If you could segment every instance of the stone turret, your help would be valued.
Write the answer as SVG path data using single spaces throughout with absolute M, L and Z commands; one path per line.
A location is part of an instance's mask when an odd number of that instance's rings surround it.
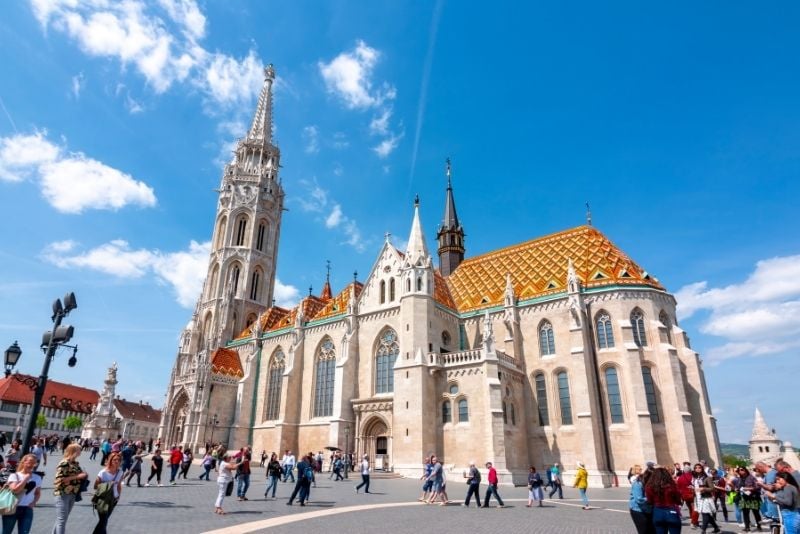
M 762 461 L 770 465 L 781 455 L 781 442 L 776 435 L 774 430 L 768 426 L 759 409 L 756 407 L 755 411 L 753 431 L 749 442 L 750 450 L 750 458 L 753 463 Z

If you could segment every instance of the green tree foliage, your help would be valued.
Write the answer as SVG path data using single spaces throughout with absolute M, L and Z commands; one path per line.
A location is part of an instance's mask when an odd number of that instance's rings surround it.
M 69 415 L 64 419 L 63 424 L 68 431 L 72 431 L 78 429 L 83 425 L 83 421 L 77 416 L 73 415 Z
M 725 466 L 737 466 L 735 467 L 745 466 L 746 467 L 748 463 L 747 459 L 743 458 L 739 456 L 728 454 L 723 454 L 722 461 Z

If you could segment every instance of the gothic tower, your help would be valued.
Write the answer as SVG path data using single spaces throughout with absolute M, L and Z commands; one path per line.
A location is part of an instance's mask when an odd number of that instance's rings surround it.
M 284 193 L 279 178 L 280 149 L 273 143 L 272 107 L 274 70 L 271 64 L 264 69 L 265 78 L 251 126 L 245 137 L 239 140 L 232 160 L 224 168 L 220 186 L 207 275 L 193 315 L 182 334 L 169 385 L 159 433 L 162 438 L 173 443 L 199 444 L 203 442 L 204 427 L 209 425 L 206 412 L 209 408 L 215 362 L 212 357 L 215 351 L 252 323 L 272 302 Z M 227 362 L 228 370 L 238 367 Z
M 439 262 L 440 273 L 444 276 L 449 276 L 464 259 L 465 250 L 464 243 L 465 233 L 458 220 L 451 183 L 451 165 L 449 157 L 446 162 L 447 187 L 445 209 L 442 224 L 437 233 Z

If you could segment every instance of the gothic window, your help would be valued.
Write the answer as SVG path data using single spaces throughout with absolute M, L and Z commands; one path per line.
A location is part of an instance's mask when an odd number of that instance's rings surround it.
M 260 274 L 260 270 L 255 270 L 252 275 L 251 279 L 250 298 L 252 300 L 258 300 L 259 292 Z
M 389 301 L 392 302 L 395 300 L 395 279 L 391 277 L 389 284 Z
M 549 426 L 549 410 L 547 401 L 547 397 L 545 377 L 543 373 L 537 373 L 534 378 L 536 391 L 536 400 L 538 408 L 539 422 L 539 426 Z
M 265 221 L 261 221 L 258 228 L 256 246 L 257 250 L 263 252 L 264 250 L 265 239 L 267 230 L 267 225 Z
M 266 395 L 266 402 L 264 420 L 270 421 L 279 419 L 282 382 L 282 378 L 285 367 L 285 361 L 283 352 L 279 349 L 271 359 L 268 377 L 268 383 Z
M 238 286 L 240 275 L 240 268 L 238 264 L 235 264 L 232 268 L 231 274 L 231 278 L 232 290 L 235 295 L 238 290 Z
M 446 423 L 450 423 L 452 420 L 451 407 L 450 400 L 445 400 L 442 404 L 442 420 L 443 424 Z
M 238 219 L 236 229 L 236 233 L 235 246 L 244 246 L 246 237 L 247 223 L 247 216 L 243 216 Z
M 406 282 L 406 291 L 409 292 L 411 291 L 411 283 L 410 279 L 407 279 Z
M 671 322 L 667 313 L 662 310 L 659 315 L 659 320 L 664 327 L 666 331 L 667 342 L 672 345 L 672 333 Z
M 422 278 L 420 277 L 417 278 L 416 286 L 416 290 L 418 291 L 422 291 Z
M 210 300 L 217 296 L 217 291 L 219 275 L 219 266 L 220 265 L 216 264 L 212 272 L 210 283 L 208 288 L 209 292 L 207 296 Z
M 380 302 L 381 304 L 385 303 L 386 295 L 386 284 L 384 280 L 380 280 Z
M 631 313 L 630 320 L 632 326 L 634 342 L 638 347 L 647 347 L 647 340 L 645 332 L 644 317 L 643 313 L 640 310 L 636 309 Z
M 567 372 L 562 371 L 557 374 L 557 377 L 561 415 L 561 421 L 562 425 L 572 425 L 572 416 L 571 403 Z
M 513 403 L 509 403 L 510 415 L 511 422 L 512 426 L 516 426 L 515 408 Z
M 220 248 L 223 246 L 226 228 L 227 217 L 222 217 L 219 221 L 217 226 L 215 244 L 215 248 Z
M 656 423 L 660 423 L 660 416 L 658 408 L 655 386 L 652 376 L 651 368 L 643 365 L 642 370 L 645 391 L 648 408 L 650 416 L 651 422 Z
M 457 394 L 459 390 L 458 386 L 456 383 L 452 383 L 449 387 L 449 393 L 453 395 Z
M 502 404 L 502 410 L 503 420 L 504 424 L 508 424 L 507 410 L 507 406 L 505 401 L 503 401 Z
M 328 417 L 332 415 L 335 372 L 335 351 L 334 346 L 330 339 L 326 339 L 320 346 L 317 353 L 316 363 L 315 392 L 313 417 Z
M 399 346 L 397 340 L 397 336 L 394 330 L 388 329 L 382 334 L 378 347 L 376 357 L 376 368 L 375 393 L 388 393 L 393 392 L 393 370 L 396 359 L 399 352 Z
M 623 423 L 624 421 L 621 397 L 619 385 L 617 369 L 612 366 L 605 369 L 606 388 L 610 415 L 612 424 Z
M 615 345 L 612 327 L 612 322 L 608 312 L 602 311 L 597 315 L 596 322 L 596 331 L 598 343 L 598 347 L 601 349 L 609 348 L 613 348 Z
M 555 353 L 554 334 L 552 324 L 548 321 L 544 320 L 539 327 L 539 334 L 540 352 L 541 356 L 554 355 Z
M 468 403 L 467 399 L 461 398 L 463 399 L 458 400 L 458 422 L 468 422 L 469 418 L 468 409 Z

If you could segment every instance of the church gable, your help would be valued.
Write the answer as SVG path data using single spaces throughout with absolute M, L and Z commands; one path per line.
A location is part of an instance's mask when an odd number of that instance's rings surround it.
M 365 281 L 358 299 L 358 307 L 360 312 L 367 312 L 396 305 L 399 301 L 400 293 L 400 273 L 403 263 L 404 255 L 386 240 L 369 275 Z
M 239 357 L 238 352 L 231 349 L 219 348 L 212 353 L 211 362 L 211 373 L 223 375 L 240 379 L 245 375 Z

